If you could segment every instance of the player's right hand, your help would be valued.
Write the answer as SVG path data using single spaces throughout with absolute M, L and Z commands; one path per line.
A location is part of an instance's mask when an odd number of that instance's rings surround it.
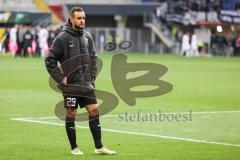
M 67 76 L 63 76 L 65 77 L 63 78 L 61 84 L 66 85 L 67 85 Z

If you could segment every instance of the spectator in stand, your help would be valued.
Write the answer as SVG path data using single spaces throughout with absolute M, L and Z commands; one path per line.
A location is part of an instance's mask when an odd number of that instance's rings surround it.
M 198 0 L 194 0 L 196 1 L 192 1 L 190 5 L 192 11 L 198 11 L 199 9 L 200 3 L 202 3 Z

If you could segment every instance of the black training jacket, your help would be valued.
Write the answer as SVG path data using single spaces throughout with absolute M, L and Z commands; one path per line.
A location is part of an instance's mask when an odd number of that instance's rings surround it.
M 64 76 L 68 76 L 68 84 L 77 85 L 82 84 L 82 82 L 91 82 L 95 80 L 96 76 L 97 69 L 96 62 L 96 52 L 93 40 L 91 34 L 84 30 L 78 31 L 73 30 L 69 19 L 66 24 L 63 26 L 62 30 L 55 38 L 49 50 L 49 53 L 45 60 L 45 64 L 47 69 L 49 73 L 52 77 L 57 83 L 61 83 Z M 58 61 L 61 65 L 61 67 L 58 67 Z

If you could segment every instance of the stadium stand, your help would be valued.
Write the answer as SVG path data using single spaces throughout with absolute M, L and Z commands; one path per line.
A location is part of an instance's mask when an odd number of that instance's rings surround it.
M 33 0 L 36 5 L 40 11 L 44 12 L 48 12 L 52 13 L 52 20 L 53 24 L 57 24 L 62 22 L 61 16 L 60 18 L 59 16 L 53 9 L 53 13 L 52 11 L 49 7 L 47 3 L 43 0 Z
M 143 1 L 139 0 L 114 0 L 116 1 L 110 0 L 87 0 L 89 1 L 81 0 L 45 0 L 45 2 L 49 5 L 57 5 L 72 4 L 129 4 L 140 3 Z
M 177 0 L 118 0 L 114 1 L 110 0 L 29 0 L 2 0 L 0 3 L 0 27 L 11 27 L 15 24 L 29 24 L 33 27 L 40 25 L 48 27 L 53 24 L 61 24 L 68 19 L 68 11 L 74 6 L 79 6 L 83 7 L 87 14 L 87 20 L 86 27 L 92 33 L 95 40 L 96 46 L 99 51 L 103 52 L 103 45 L 110 41 L 118 42 L 121 40 L 133 40 L 134 44 L 130 51 L 137 52 L 152 52 L 179 53 L 182 38 L 185 32 L 191 33 L 195 32 L 200 41 L 199 44 L 200 48 L 204 48 L 207 52 L 211 52 L 212 46 L 220 37 L 226 38 L 227 46 L 234 44 L 231 40 L 237 38 L 239 29 L 240 17 L 236 10 L 239 10 L 240 0 L 228 0 L 224 1 L 218 0 L 197 0 L 193 1 Z M 222 28 L 220 33 L 215 29 L 218 27 Z M 7 19 L 5 20 L 8 14 L 12 14 Z M 25 18 L 20 19 L 21 16 Z
M 0 11 L 18 11 L 27 12 L 25 11 L 32 12 L 37 12 L 39 11 L 35 4 L 34 4 L 33 0 L 1 0 L 0 3 Z

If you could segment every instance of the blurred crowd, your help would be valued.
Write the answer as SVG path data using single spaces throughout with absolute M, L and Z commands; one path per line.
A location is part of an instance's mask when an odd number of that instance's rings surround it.
M 222 0 L 173 0 L 171 5 L 170 3 L 170 5 L 174 12 L 180 13 L 190 11 L 188 10 L 197 11 L 201 11 L 205 12 L 216 11 L 216 12 L 220 11 L 222 3 Z
M 56 26 L 51 26 L 46 28 L 44 27 L 38 26 L 33 28 L 29 26 L 25 25 L 16 25 L 11 28 L 7 28 L 4 33 L 2 37 L 0 37 L 1 41 L 0 42 L 0 53 L 11 53 L 13 57 L 27 57 L 30 55 L 37 57 L 44 57 L 48 54 L 48 50 L 51 45 L 54 38 L 58 33 L 60 28 Z
M 52 42 L 56 35 L 60 32 L 61 28 L 60 26 L 51 26 L 46 28 L 41 26 L 33 27 L 35 28 L 25 25 L 16 25 L 12 27 L 5 29 L 5 32 L 1 38 L 0 36 L 0 54 L 9 53 L 14 57 L 27 57 L 31 56 L 44 58 L 48 53 L 49 47 L 51 46 Z M 233 33 L 229 36 L 226 36 L 226 34 L 218 32 L 214 32 L 212 31 L 211 35 L 211 39 L 209 43 L 204 42 L 202 39 L 195 34 L 193 30 L 185 32 L 179 30 L 174 26 L 171 33 L 181 45 L 180 50 L 180 54 L 188 57 L 195 56 L 199 56 L 210 55 L 206 53 L 210 53 L 211 55 L 234 56 L 240 56 L 240 31 L 231 32 Z
M 181 49 L 180 53 L 181 55 L 189 57 L 194 56 L 211 56 L 209 55 L 216 56 L 240 56 L 240 33 L 239 31 L 237 32 L 233 32 L 231 36 L 227 38 L 223 33 L 217 33 L 213 32 L 211 36 L 211 39 L 210 44 L 204 42 L 200 39 L 197 36 L 194 32 L 186 32 L 182 35 L 181 42 Z
M 211 48 L 212 52 L 210 52 L 214 55 L 232 56 L 240 56 L 240 32 L 238 31 L 234 32 L 232 32 L 230 36 L 227 39 L 226 36 L 223 34 L 217 34 L 213 32 L 211 39 Z

